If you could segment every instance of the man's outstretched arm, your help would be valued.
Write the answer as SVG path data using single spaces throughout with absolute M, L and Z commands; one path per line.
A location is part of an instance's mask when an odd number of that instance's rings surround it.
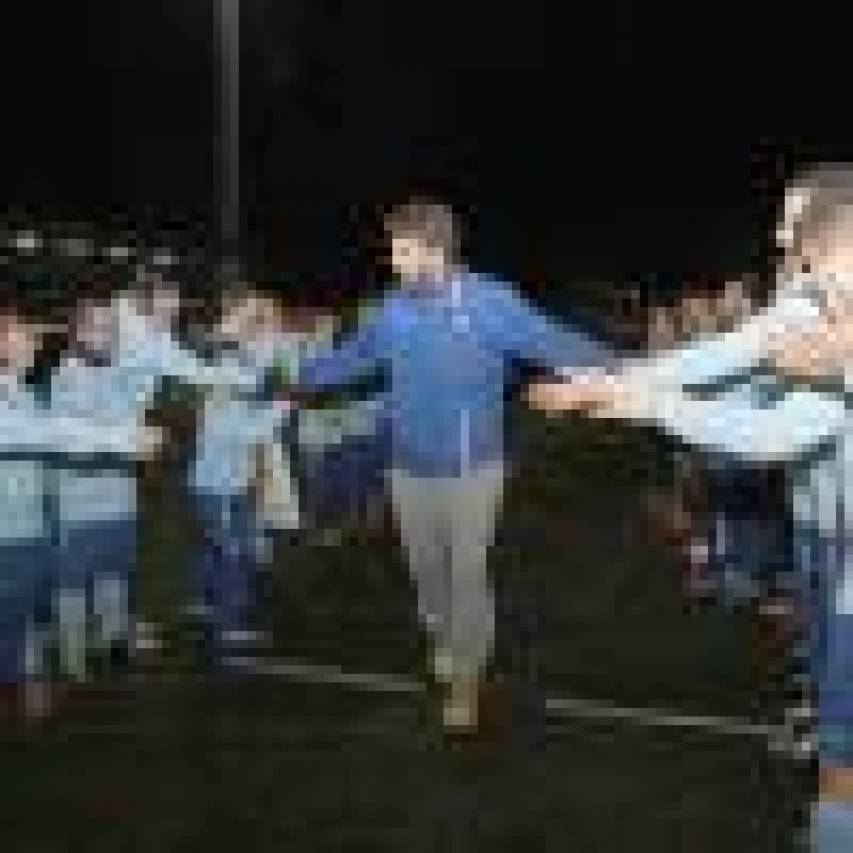
M 339 343 L 333 343 L 300 360 L 296 372 L 297 376 L 295 385 L 304 392 L 319 392 L 335 386 L 344 385 L 375 369 L 382 357 L 383 320 L 381 314 L 359 326 L 354 333 Z
M 498 339 L 499 348 L 528 361 L 541 365 L 556 373 L 568 376 L 575 369 L 601 364 L 612 359 L 612 352 L 608 346 L 577 325 L 552 319 L 519 293 L 508 287 L 496 292 L 495 309 L 489 321 L 492 325 L 491 333 Z

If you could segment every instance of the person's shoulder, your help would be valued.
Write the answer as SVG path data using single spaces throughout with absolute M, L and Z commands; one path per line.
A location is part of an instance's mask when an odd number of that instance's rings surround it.
M 406 294 L 397 287 L 387 289 L 379 298 L 366 302 L 361 309 L 361 317 L 363 322 L 368 322 L 383 328 L 396 326 L 408 314 L 410 307 L 410 302 Z
M 478 291 L 482 293 L 497 292 L 513 292 L 516 286 L 507 278 L 496 273 L 488 271 L 483 271 L 463 270 L 458 275 L 459 279 L 472 287 L 476 287 Z
M 490 272 L 466 272 L 461 274 L 460 278 L 470 298 L 481 305 L 496 307 L 505 306 L 518 302 L 520 298 L 520 292 L 515 284 L 506 278 Z
M 63 387 L 64 385 L 73 383 L 81 377 L 86 371 L 86 366 L 78 356 L 68 352 L 59 362 L 53 374 L 52 379 L 54 387 Z

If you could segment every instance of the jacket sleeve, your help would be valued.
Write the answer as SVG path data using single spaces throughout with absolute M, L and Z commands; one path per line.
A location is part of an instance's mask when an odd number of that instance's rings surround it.
M 487 323 L 491 325 L 491 333 L 499 337 L 499 347 L 507 353 L 541 365 L 566 375 L 574 368 L 598 365 L 612 357 L 609 348 L 592 336 L 573 324 L 563 323 L 551 319 L 529 300 L 509 287 L 499 290 L 492 302 L 494 308 L 485 307 Z
M 304 358 L 299 364 L 297 370 L 298 383 L 308 389 L 319 391 L 352 381 L 376 368 L 383 356 L 382 345 L 385 309 L 381 308 L 370 320 L 363 322 L 351 336 L 336 344 L 332 343 Z

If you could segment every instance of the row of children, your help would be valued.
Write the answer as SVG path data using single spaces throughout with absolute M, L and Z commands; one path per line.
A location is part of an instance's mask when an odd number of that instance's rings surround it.
M 0 332 L 0 502 L 0 677 L 14 710 L 37 716 L 46 713 L 57 693 L 56 679 L 87 680 L 94 650 L 102 658 L 131 655 L 139 642 L 158 642 L 136 614 L 135 591 L 138 526 L 137 485 L 139 463 L 161 452 L 164 433 L 146 420 L 146 413 L 168 377 L 202 392 L 197 436 L 185 482 L 187 497 L 202 530 L 199 551 L 190 562 L 192 603 L 200 611 L 214 662 L 256 641 L 254 579 L 265 560 L 265 540 L 272 527 L 296 527 L 300 510 L 278 431 L 289 413 L 263 392 L 273 362 L 284 368 L 313 335 L 288 328 L 276 300 L 257 289 L 238 288 L 224 297 L 215 322 L 208 323 L 208 353 L 184 344 L 174 330 L 182 302 L 178 286 L 153 269 L 140 268 L 134 287 L 119 290 L 93 276 L 76 284 L 61 324 L 67 340 L 46 384 L 30 381 L 46 336 L 55 329 L 57 317 L 44 314 L 42 295 L 12 283 L 4 288 Z

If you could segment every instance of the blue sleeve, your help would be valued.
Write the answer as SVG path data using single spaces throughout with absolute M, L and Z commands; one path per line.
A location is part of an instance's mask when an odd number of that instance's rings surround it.
M 494 316 L 485 318 L 492 326 L 491 332 L 499 337 L 498 346 L 506 353 L 544 366 L 554 371 L 566 372 L 574 368 L 598 365 L 612 357 L 609 348 L 589 334 L 571 324 L 559 323 L 550 319 L 531 302 L 510 288 L 506 288 L 496 293 L 496 298 L 491 301 L 494 306 Z
M 297 368 L 298 384 L 313 390 L 322 390 L 326 388 L 345 384 L 375 369 L 383 357 L 382 344 L 385 309 L 380 309 L 376 316 L 358 327 L 355 333 L 338 344 L 332 344 L 303 359 Z

